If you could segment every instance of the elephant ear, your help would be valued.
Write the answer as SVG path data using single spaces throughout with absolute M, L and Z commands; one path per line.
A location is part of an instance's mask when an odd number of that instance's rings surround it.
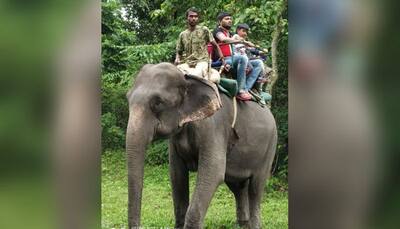
M 221 108 L 221 101 L 219 95 L 218 89 L 215 84 L 202 78 L 196 76 L 190 75 L 185 75 L 186 81 L 187 82 L 186 87 L 185 96 L 182 105 L 180 109 L 180 119 L 179 126 L 181 126 L 185 123 L 204 119 L 214 114 L 217 110 Z
M 136 75 L 135 77 L 134 75 L 135 80 L 134 84 L 135 86 L 137 82 L 141 80 L 143 79 L 140 79 L 139 75 L 145 71 L 149 68 L 155 65 L 153 64 L 145 64 Z M 126 98 L 129 100 L 131 94 L 134 88 L 134 86 L 129 89 L 129 90 L 126 94 Z M 141 78 L 143 78 L 142 76 Z

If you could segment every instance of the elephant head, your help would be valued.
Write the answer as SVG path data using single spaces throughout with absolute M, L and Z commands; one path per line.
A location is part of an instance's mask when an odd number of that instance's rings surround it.
M 155 65 L 146 65 L 141 69 L 136 78 L 133 88 L 127 93 L 127 97 L 129 104 L 129 118 L 126 137 L 126 145 L 128 168 L 128 218 L 129 228 L 140 226 L 141 199 L 143 184 L 144 160 L 145 152 L 147 145 L 156 139 L 162 138 L 166 138 L 179 131 L 180 127 L 185 123 L 203 119 L 212 115 L 221 107 L 221 102 L 215 85 L 205 80 L 196 77 L 184 76 L 174 65 L 167 63 L 163 63 Z

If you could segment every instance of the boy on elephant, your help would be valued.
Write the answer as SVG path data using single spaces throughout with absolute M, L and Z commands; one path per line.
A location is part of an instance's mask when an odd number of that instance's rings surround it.
M 217 78 L 219 79 L 219 75 L 217 71 L 209 67 L 209 63 L 210 59 L 207 49 L 207 44 L 210 43 L 217 49 L 220 59 L 224 64 L 224 57 L 219 47 L 213 37 L 210 31 L 207 27 L 198 25 L 199 19 L 199 11 L 195 8 L 191 8 L 186 11 L 186 15 L 188 27 L 185 31 L 181 32 L 177 41 L 176 48 L 176 53 L 175 64 L 183 73 L 188 74 L 194 75 L 214 81 L 219 81 L 210 78 L 216 74 L 218 74 Z
M 249 41 L 247 45 L 242 43 L 238 43 L 234 45 L 234 53 L 237 55 L 244 55 L 249 58 L 249 62 L 248 66 L 251 70 L 249 71 L 257 71 L 253 75 L 259 77 L 255 77 L 248 80 L 249 82 L 248 86 L 250 90 L 255 82 L 263 83 L 267 82 L 267 77 L 265 76 L 273 70 L 267 66 L 265 66 L 261 57 L 269 51 L 267 50 L 261 49 Z M 245 23 L 239 24 L 236 28 L 236 34 L 231 38 L 238 40 L 238 41 L 246 39 L 248 32 L 251 28 Z M 253 66 L 260 66 L 255 69 Z

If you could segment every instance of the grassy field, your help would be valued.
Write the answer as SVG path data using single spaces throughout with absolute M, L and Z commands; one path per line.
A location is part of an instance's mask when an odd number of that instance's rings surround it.
M 127 228 L 127 174 L 125 157 L 123 152 L 116 151 L 103 154 L 102 159 L 102 228 Z M 142 206 L 142 226 L 155 228 L 166 227 L 173 228 L 174 224 L 173 206 L 169 178 L 168 167 L 166 166 L 145 166 L 145 173 Z M 215 194 L 206 215 L 205 224 L 205 228 L 237 228 L 235 224 L 236 217 L 234 197 L 226 185 L 221 185 Z M 263 228 L 272 229 L 284 229 L 288 228 L 288 196 L 286 191 L 266 191 L 263 198 L 262 207 L 262 212 Z M 196 173 L 190 173 L 190 189 L 192 194 Z M 265 190 L 272 189 L 270 185 Z

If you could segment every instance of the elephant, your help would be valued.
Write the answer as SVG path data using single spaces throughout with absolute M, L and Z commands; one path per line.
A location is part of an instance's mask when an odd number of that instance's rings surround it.
M 269 177 L 277 142 L 277 130 L 275 120 L 270 110 L 254 102 L 237 102 L 237 117 L 233 128 L 232 124 L 234 117 L 234 105 L 231 98 L 223 93 L 219 94 L 214 83 L 198 77 L 185 75 L 181 72 L 171 63 L 160 63 L 144 65 L 137 75 L 133 86 L 126 95 L 129 103 L 129 117 L 126 135 L 126 145 L 128 176 L 128 222 L 129 228 L 136 228 L 140 227 L 141 199 L 143 186 L 144 164 L 146 147 L 153 141 L 160 139 L 169 139 L 169 169 L 175 217 L 175 228 L 202 228 L 207 209 L 218 186 L 225 182 L 234 195 L 236 203 L 236 212 L 237 222 L 240 226 L 248 228 L 261 228 L 260 205 L 266 181 Z M 197 171 L 195 188 L 189 204 L 189 171 Z

